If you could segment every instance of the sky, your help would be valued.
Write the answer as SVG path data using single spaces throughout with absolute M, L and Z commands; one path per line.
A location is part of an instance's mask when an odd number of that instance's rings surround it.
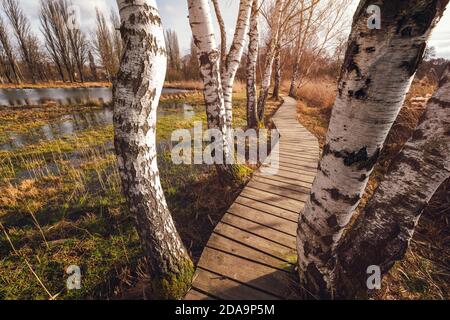
M 171 29 L 176 31 L 184 54 L 188 53 L 192 36 L 189 24 L 188 17 L 187 0 L 156 0 L 157 4 L 159 8 L 165 29 Z M 79 6 L 80 10 L 81 28 L 89 34 L 95 29 L 95 8 L 97 7 L 103 12 L 108 15 L 112 8 L 117 9 L 116 0 L 72 0 L 73 4 Z M 450 7 L 446 12 L 434 31 L 429 45 L 436 47 L 437 57 L 450 58 Z M 222 8 L 222 12 L 230 38 L 232 37 L 238 9 L 239 0 L 219 0 L 220 4 Z M 38 13 L 39 11 L 39 0 L 19 0 L 23 9 L 31 21 L 33 29 L 38 33 L 39 27 Z M 349 9 L 356 7 L 353 4 Z M 353 0 L 356 4 L 358 0 Z M 217 36 L 220 33 L 216 32 Z

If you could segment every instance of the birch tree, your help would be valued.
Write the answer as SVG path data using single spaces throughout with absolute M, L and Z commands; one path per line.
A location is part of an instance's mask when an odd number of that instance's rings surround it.
M 285 0 L 276 0 L 273 16 L 273 21 L 271 25 L 270 31 L 269 42 L 267 46 L 266 58 L 264 66 L 264 71 L 262 77 L 262 82 L 261 89 L 259 94 L 258 103 L 258 120 L 262 121 L 264 117 L 265 108 L 266 100 L 267 100 L 271 83 L 272 73 L 272 69 L 275 56 L 276 48 L 278 42 L 279 32 L 279 27 L 281 23 L 282 12 Z
M 244 50 L 245 40 L 248 33 L 253 0 L 241 0 L 239 10 L 237 23 L 233 40 L 231 47 L 226 58 L 225 64 L 222 75 L 222 84 L 224 92 L 224 102 L 226 114 L 226 120 L 228 129 L 231 133 L 232 128 L 233 118 L 232 101 L 234 80 L 241 61 Z
M 232 183 L 240 180 L 239 165 L 233 165 L 234 147 L 231 140 L 232 118 L 232 89 L 234 80 L 243 52 L 245 36 L 248 31 L 248 26 L 250 18 L 252 0 L 241 0 L 240 8 L 236 30 L 233 43 L 227 56 L 225 70 L 221 75 L 220 60 L 220 54 L 216 43 L 213 25 L 210 5 L 208 0 L 188 0 L 189 18 L 200 67 L 200 71 L 204 86 L 204 96 L 206 109 L 208 128 L 220 130 L 222 137 L 222 151 L 224 155 L 224 164 L 215 164 L 220 177 L 225 183 Z
M 176 229 L 167 205 L 161 184 L 157 163 L 156 134 L 156 125 L 157 109 L 164 82 L 167 60 L 162 26 L 155 0 L 117 0 L 121 21 L 121 32 L 124 45 L 124 51 L 117 79 L 114 85 L 114 115 L 115 145 L 123 190 L 128 202 L 130 211 L 136 220 L 136 225 L 147 260 L 151 279 L 151 286 L 154 298 L 175 299 L 181 298 L 189 287 L 193 273 L 193 265 Z
M 405 254 L 423 210 L 442 183 L 450 177 L 450 75 L 448 71 L 439 84 L 439 88 L 428 102 L 425 113 L 421 119 L 420 124 L 402 150 L 392 163 L 387 177 L 380 185 L 364 210 L 357 220 L 354 227 L 337 249 L 337 282 L 339 294 L 346 297 L 361 297 L 366 295 L 367 268 L 372 265 L 380 266 L 382 274 L 387 273 L 397 260 L 401 259 Z
M 382 29 L 368 29 L 368 19 L 372 14 L 371 1 L 362 0 L 357 9 L 353 22 L 344 64 L 338 86 L 338 94 L 333 109 L 325 146 L 317 175 L 312 188 L 310 198 L 300 216 L 298 232 L 298 251 L 300 280 L 310 293 L 324 297 L 334 297 L 335 283 L 336 245 L 341 240 L 344 228 L 348 225 L 359 202 L 387 135 L 399 112 L 418 66 L 422 59 L 431 31 L 442 15 L 448 0 L 436 1 L 415 0 L 406 2 L 398 0 L 380 1 Z
M 249 43 L 247 56 L 246 75 L 247 111 L 247 124 L 248 128 L 256 128 L 258 120 L 257 111 L 257 89 L 256 85 L 257 81 L 257 62 L 259 51 L 259 18 L 260 0 L 254 0 L 252 6 L 251 18 L 249 34 Z

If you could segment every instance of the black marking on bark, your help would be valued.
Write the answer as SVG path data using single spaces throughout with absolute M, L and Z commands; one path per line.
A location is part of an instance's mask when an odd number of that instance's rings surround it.
M 435 97 L 433 97 L 429 99 L 428 103 L 432 103 L 436 104 L 441 107 L 444 108 L 450 108 L 450 101 L 444 101 L 439 99 Z
M 424 134 L 423 130 L 419 129 L 418 129 L 414 131 L 412 137 L 413 140 L 422 140 L 424 138 Z
M 327 296 L 327 286 L 325 281 L 324 280 L 322 275 L 314 263 L 310 263 L 306 268 L 305 281 L 306 286 L 311 289 L 309 291 L 318 293 L 322 296 Z
M 350 153 L 347 151 L 335 151 L 331 150 L 330 145 L 326 144 L 323 151 L 323 156 L 331 154 L 338 158 L 343 158 L 345 166 L 350 166 L 357 165 L 358 170 L 362 170 L 364 169 L 368 171 L 372 170 L 378 159 L 380 155 L 380 148 L 377 149 L 373 155 L 369 157 L 367 147 L 365 147 L 357 151 Z
M 328 226 L 331 228 L 335 228 L 339 226 L 338 223 L 337 216 L 334 214 L 328 218 L 327 219 L 326 221 Z
M 308 241 L 305 241 L 304 245 L 303 247 L 305 256 L 308 257 L 311 252 L 311 247 Z
M 349 204 L 353 206 L 353 205 L 357 204 L 361 197 L 360 194 L 357 194 L 353 196 L 350 196 L 342 194 L 338 189 L 334 188 L 330 189 L 326 189 L 324 190 L 330 194 L 332 199 L 336 201 L 342 201 Z
M 424 55 L 426 47 L 426 43 L 424 42 L 418 45 L 414 44 L 411 49 L 417 51 L 417 53 L 411 60 L 407 61 L 403 61 L 401 65 L 400 64 L 400 68 L 406 69 L 407 72 L 409 77 L 413 76 L 415 73 L 420 63 L 422 62 Z
M 333 244 L 333 237 L 331 236 L 323 236 L 321 239 L 325 245 L 330 246 Z
M 404 28 L 401 32 L 401 37 L 411 37 L 412 35 L 412 30 L 413 30 L 412 28 L 408 26 L 409 27 Z
M 368 47 L 364 50 L 368 53 L 372 53 L 376 51 L 376 48 L 374 47 Z
M 351 41 L 348 46 L 345 59 L 343 65 L 343 70 L 345 70 L 349 73 L 355 71 L 358 77 L 362 76 L 361 75 L 361 72 L 359 67 L 356 63 L 354 59 L 360 52 L 360 45 L 355 41 Z M 341 82 L 344 72 L 341 72 L 341 78 L 339 82 Z
M 310 197 L 312 202 L 318 206 L 321 207 L 323 207 L 322 203 L 319 201 L 318 200 L 316 197 L 315 193 L 311 193 L 311 196 Z
M 356 91 L 354 95 L 356 99 L 361 100 L 365 100 L 363 99 L 367 98 L 367 94 L 364 88 L 362 88 L 357 91 Z

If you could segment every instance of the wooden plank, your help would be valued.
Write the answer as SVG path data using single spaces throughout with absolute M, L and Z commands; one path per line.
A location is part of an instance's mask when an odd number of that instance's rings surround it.
M 286 219 L 290 221 L 297 222 L 298 220 L 298 213 L 294 213 L 291 211 L 282 209 L 278 207 L 275 207 L 269 204 L 265 204 L 265 203 L 253 200 L 241 195 L 235 201 L 236 204 L 240 204 L 261 211 Z
M 209 241 L 208 242 L 207 247 L 220 251 L 224 251 L 231 254 L 271 267 L 275 269 L 279 269 L 286 272 L 283 268 L 285 268 L 287 264 L 286 261 L 280 259 L 275 256 L 268 253 L 263 250 L 238 242 L 227 237 L 217 233 L 213 233 Z
M 289 210 L 295 213 L 299 213 L 303 209 L 304 203 L 302 202 L 291 199 L 285 199 L 275 194 L 274 194 L 256 189 L 246 187 L 241 194 L 242 194 L 249 198 L 256 200 L 287 210 Z
M 228 210 L 228 212 L 246 219 L 263 224 L 270 228 L 272 228 L 291 235 L 296 237 L 297 226 L 297 222 L 289 221 L 291 220 L 286 221 L 286 219 L 267 213 L 260 211 L 256 209 L 243 206 L 238 203 L 234 203 Z
M 281 261 L 289 262 L 287 258 L 296 252 L 292 248 L 269 239 L 259 236 L 254 233 L 249 232 L 225 223 L 220 222 L 214 232 L 215 233 L 228 238 L 232 237 L 232 240 L 239 242 L 243 244 L 264 252 L 267 254 L 277 258 Z
M 284 246 L 287 248 L 294 250 L 296 249 L 296 240 L 295 236 L 289 235 L 286 234 L 273 229 L 268 228 L 262 224 L 261 224 L 247 220 L 235 215 L 231 214 L 226 214 L 221 221 L 222 222 L 229 225 L 241 230 L 251 233 L 260 237 L 266 239 Z
M 309 196 L 309 192 L 302 190 L 301 192 L 290 189 L 279 187 L 281 186 L 270 185 L 253 180 L 247 184 L 247 188 L 251 188 L 274 194 L 285 198 L 290 200 L 290 199 L 303 202 L 307 201 Z
M 285 189 L 291 190 L 295 192 L 306 194 L 310 194 L 310 189 L 312 185 L 311 183 L 303 183 L 303 185 L 294 184 L 289 182 L 282 181 L 276 180 L 271 177 L 265 176 L 254 176 L 252 180 L 257 182 L 266 184 L 266 185 L 279 187 Z
M 283 286 L 279 283 L 288 282 L 290 277 L 283 271 L 278 270 L 238 257 L 209 248 L 206 248 L 203 254 L 203 260 L 200 262 L 199 267 L 223 276 L 230 279 L 243 283 L 253 288 L 258 289 L 279 298 L 285 298 L 291 294 L 287 288 Z M 208 269 L 212 267 L 214 269 Z
M 194 288 L 188 292 L 188 293 L 185 298 L 185 300 L 215 300 L 215 299 L 207 295 L 206 295 Z
M 279 300 L 280 298 L 250 287 L 221 275 L 199 268 L 194 279 L 194 287 L 217 297 L 224 300 Z

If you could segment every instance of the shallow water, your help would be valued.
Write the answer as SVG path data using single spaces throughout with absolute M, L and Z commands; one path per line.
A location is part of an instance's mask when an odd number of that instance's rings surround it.
M 35 105 L 51 102 L 55 102 L 62 105 L 73 104 L 79 104 L 88 101 L 97 101 L 101 103 L 107 103 L 112 101 L 112 88 L 43 88 L 41 89 L 0 89 L 0 106 L 12 106 Z M 183 93 L 188 92 L 187 90 L 163 88 L 163 94 Z
M 89 129 L 93 129 L 105 127 L 113 123 L 113 110 L 106 108 L 90 112 L 66 114 L 56 121 L 34 128 L 27 132 L 19 132 L 9 131 L 5 133 L 7 137 L 6 142 L 0 144 L 0 150 L 13 151 L 41 141 L 51 141 L 60 138 L 74 136 L 78 132 Z M 187 104 L 171 102 L 161 102 L 158 109 L 158 118 L 169 116 L 175 116 L 175 119 L 186 120 L 190 119 L 195 116 L 195 111 L 193 107 Z

